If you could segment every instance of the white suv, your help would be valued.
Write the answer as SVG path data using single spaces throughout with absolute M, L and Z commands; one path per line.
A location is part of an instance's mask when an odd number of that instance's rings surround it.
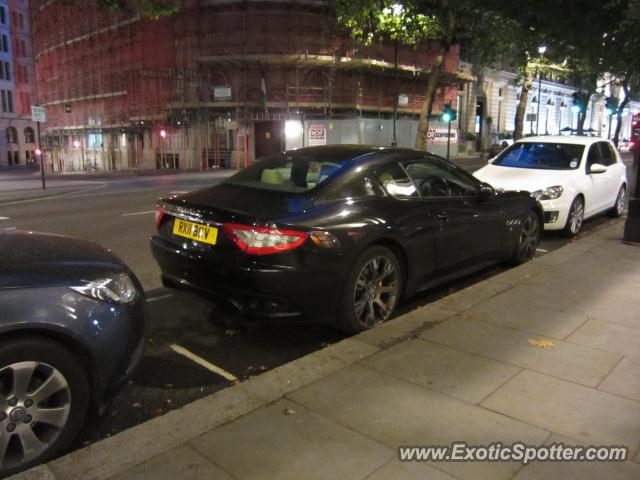
M 489 161 L 488 165 L 475 172 L 475 176 L 497 188 L 509 190 L 528 190 L 539 200 L 544 210 L 545 230 L 564 230 L 568 236 L 575 236 L 581 228 L 584 219 L 606 211 L 616 218 L 622 214 L 625 206 L 627 180 L 625 166 L 612 142 L 596 137 L 545 136 L 541 137 L 530 137 L 518 141 Z

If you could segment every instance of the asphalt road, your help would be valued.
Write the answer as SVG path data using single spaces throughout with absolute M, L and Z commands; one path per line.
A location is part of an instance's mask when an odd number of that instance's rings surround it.
M 343 334 L 328 326 L 299 322 L 278 323 L 248 322 L 223 302 L 208 300 L 187 293 L 168 290 L 161 286 L 159 270 L 150 253 L 148 239 L 154 230 L 154 204 L 159 197 L 189 191 L 219 182 L 229 173 L 220 171 L 209 173 L 113 178 L 92 178 L 91 191 L 44 200 L 35 199 L 22 203 L 0 204 L 0 229 L 20 229 L 58 233 L 97 241 L 111 249 L 129 265 L 143 283 L 149 300 L 149 322 L 147 328 L 147 349 L 140 368 L 131 381 L 116 398 L 105 417 L 92 416 L 75 447 L 98 440 L 247 378 L 283 364 L 344 338 Z M 427 292 L 409 300 L 401 306 L 401 312 L 410 310 L 502 271 L 506 267 L 496 266 L 461 280 Z M 567 240 L 558 235 L 546 233 L 540 245 L 538 256 L 565 245 Z M 577 240 L 610 221 L 606 216 L 587 222 Z M 472 170 L 478 167 L 477 162 L 462 165 Z M 90 178 L 83 178 L 83 191 Z M 12 180 L 21 181 L 17 175 Z

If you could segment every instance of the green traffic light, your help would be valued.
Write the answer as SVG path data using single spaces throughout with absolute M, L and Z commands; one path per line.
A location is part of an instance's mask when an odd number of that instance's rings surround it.
M 451 116 L 448 112 L 444 112 L 442 116 L 442 120 L 445 122 L 450 122 L 451 120 Z

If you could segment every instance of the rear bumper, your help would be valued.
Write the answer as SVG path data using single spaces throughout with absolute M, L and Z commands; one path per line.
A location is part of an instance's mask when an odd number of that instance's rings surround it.
M 336 285 L 335 279 L 339 277 L 339 270 L 316 270 L 303 266 L 297 266 L 259 263 L 250 256 L 230 256 L 224 259 L 213 259 L 199 253 L 186 251 L 156 235 L 151 238 L 151 247 L 152 253 L 160 267 L 165 285 L 172 287 L 191 290 L 206 296 L 222 297 L 227 299 L 245 314 L 252 316 L 272 318 L 303 316 L 315 320 L 328 320 L 334 317 L 337 297 L 340 291 L 340 285 Z M 277 255 L 262 258 L 273 259 Z

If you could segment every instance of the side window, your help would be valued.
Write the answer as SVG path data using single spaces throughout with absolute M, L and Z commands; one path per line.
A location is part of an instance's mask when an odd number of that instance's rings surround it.
M 601 149 L 601 153 L 603 161 L 603 165 L 608 166 L 612 165 L 616 163 L 616 158 L 615 153 L 613 149 L 609 143 L 605 142 L 599 142 L 600 147 Z
M 386 192 L 390 195 L 396 198 L 406 199 L 409 198 L 418 198 L 418 193 L 414 184 L 399 164 L 394 163 L 389 165 L 384 166 L 376 172 L 375 176 Z
M 446 172 L 426 162 L 417 162 L 406 165 L 406 171 L 417 186 L 419 192 L 422 197 L 447 197 L 451 196 L 451 191 L 448 183 L 445 178 Z
M 587 159 L 586 168 L 586 172 L 589 172 L 590 168 L 593 164 L 603 164 L 603 161 L 600 149 L 598 143 L 593 143 L 590 148 Z
M 407 171 L 418 187 L 420 194 L 425 197 L 435 197 L 450 196 L 454 197 L 467 196 L 473 196 L 477 194 L 477 181 L 469 174 L 455 166 L 435 158 L 431 158 L 425 161 L 420 161 L 411 163 L 406 166 Z

